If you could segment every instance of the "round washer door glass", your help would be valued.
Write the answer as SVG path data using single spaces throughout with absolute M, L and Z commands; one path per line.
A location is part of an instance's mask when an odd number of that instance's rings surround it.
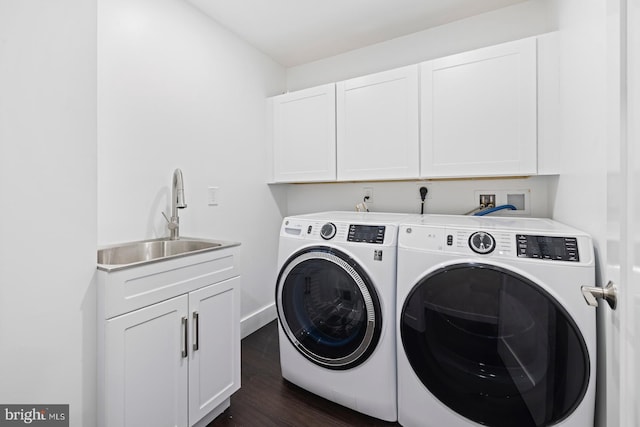
M 568 313 L 546 292 L 533 282 L 511 271 L 487 264 L 456 264 L 436 270 L 415 284 L 403 306 L 400 329 L 404 351 L 416 375 L 434 396 L 456 413 L 483 425 L 506 427 L 547 426 L 555 424 L 570 415 L 584 397 L 589 379 L 589 357 L 584 339 Z
M 325 247 L 314 247 L 299 252 L 290 257 L 281 270 L 277 283 L 276 298 L 279 319 L 284 332 L 298 351 L 314 363 L 332 369 L 347 369 L 357 366 L 366 360 L 374 349 L 379 339 L 382 322 L 378 297 L 369 278 L 354 260 L 337 249 Z

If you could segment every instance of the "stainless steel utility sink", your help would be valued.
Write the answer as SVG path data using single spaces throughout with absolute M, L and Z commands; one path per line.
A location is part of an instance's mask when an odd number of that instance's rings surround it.
M 97 253 L 97 258 L 98 268 L 107 271 L 135 266 L 148 263 L 161 261 L 166 259 L 189 255 L 237 245 L 237 243 L 220 241 L 189 238 L 181 238 L 178 240 L 171 240 L 164 238 L 143 241 L 131 242 L 99 249 Z

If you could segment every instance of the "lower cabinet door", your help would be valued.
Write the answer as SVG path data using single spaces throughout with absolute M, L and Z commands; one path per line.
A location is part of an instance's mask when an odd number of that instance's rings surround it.
M 183 427 L 188 425 L 188 359 L 187 355 L 188 323 L 188 295 L 183 295 L 106 321 L 105 336 L 106 351 L 105 360 L 106 426 L 111 427 L 136 427 L 143 426 L 166 427 Z
M 191 328 L 190 336 L 189 377 L 189 415 L 190 425 L 194 424 L 227 399 L 240 387 L 240 276 L 189 293 L 189 305 Z

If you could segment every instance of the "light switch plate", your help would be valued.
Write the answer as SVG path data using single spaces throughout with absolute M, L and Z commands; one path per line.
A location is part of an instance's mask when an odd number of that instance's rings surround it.
M 219 187 L 215 187 L 211 186 L 207 188 L 207 197 L 208 205 L 211 206 L 218 206 L 219 204 Z

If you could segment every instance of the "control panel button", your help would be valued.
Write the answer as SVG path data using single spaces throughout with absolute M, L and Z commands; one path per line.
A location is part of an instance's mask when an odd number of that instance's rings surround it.
M 336 226 L 332 223 L 325 223 L 322 227 L 320 231 L 320 234 L 323 239 L 328 240 L 332 239 L 335 236 L 336 232 Z
M 472 234 L 469 238 L 469 247 L 475 252 L 479 254 L 488 254 L 492 252 L 496 247 L 496 243 L 494 238 L 491 234 L 481 231 L 479 231 Z

